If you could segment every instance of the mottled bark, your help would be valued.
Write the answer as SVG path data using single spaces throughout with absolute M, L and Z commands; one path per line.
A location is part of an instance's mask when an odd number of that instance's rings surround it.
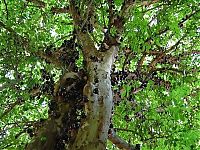
M 110 51 L 105 52 L 100 56 L 94 56 L 99 58 L 101 60 L 97 61 L 93 62 L 93 61 L 88 62 L 87 66 L 88 74 L 88 79 L 87 83 L 84 88 L 83 94 L 88 97 L 88 103 L 86 103 L 85 108 L 86 113 L 87 117 L 84 122 L 79 131 L 75 141 L 71 149 L 74 150 L 104 150 L 106 147 L 106 143 L 108 135 L 109 125 L 110 125 L 111 113 L 113 107 L 113 103 L 112 99 L 113 97 L 112 93 L 110 77 L 111 67 L 114 61 L 114 56 L 118 48 L 114 46 L 109 50 Z
M 106 143 L 108 136 L 108 132 L 112 113 L 113 103 L 113 97 L 112 93 L 110 76 L 112 64 L 113 64 L 115 55 L 119 48 L 113 45 L 109 50 L 105 52 L 89 53 L 85 54 L 87 79 L 86 85 L 82 80 L 78 73 L 69 73 L 63 76 L 54 88 L 54 95 L 53 100 L 56 105 L 54 109 L 49 114 L 49 118 L 44 125 L 38 132 L 37 136 L 33 140 L 26 148 L 28 150 L 50 150 L 57 149 L 60 145 L 61 149 L 80 150 L 102 150 L 106 149 Z M 79 110 L 83 112 L 86 117 L 76 123 L 76 111 Z M 73 94 L 74 99 L 67 99 L 64 93 L 69 93 L 74 87 L 77 91 L 76 90 Z M 71 127 L 78 124 L 78 128 L 72 129 Z M 83 102 L 82 96 L 88 100 Z M 77 98 L 76 92 L 80 93 L 79 94 L 79 98 Z M 80 107 L 79 109 L 77 106 L 77 102 Z M 82 110 L 82 104 L 84 108 Z M 90 48 L 86 46 L 85 48 Z M 95 57 L 97 59 L 92 59 Z M 66 133 L 67 139 L 65 136 Z

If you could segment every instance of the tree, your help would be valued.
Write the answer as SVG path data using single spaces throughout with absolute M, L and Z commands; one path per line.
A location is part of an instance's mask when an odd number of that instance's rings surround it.
M 199 70 L 200 46 L 199 42 L 200 30 L 200 12 L 198 0 L 163 1 L 155 0 L 150 1 L 114 0 L 76 0 L 63 1 L 41 0 L 8 1 L 4 0 L 0 3 L 1 7 L 0 17 L 1 41 L 0 46 L 1 52 L 0 77 L 0 101 L 0 149 L 55 150 L 99 150 L 116 148 L 129 150 L 148 149 L 196 149 L 200 147 L 199 141 L 200 113 Z

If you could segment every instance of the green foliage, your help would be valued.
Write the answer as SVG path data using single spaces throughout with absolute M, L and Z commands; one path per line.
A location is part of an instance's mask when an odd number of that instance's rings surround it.
M 142 150 L 148 150 L 153 149 L 158 150 L 179 149 L 188 150 L 192 149 L 196 150 L 200 148 L 200 76 L 199 69 L 200 65 L 199 44 L 200 31 L 199 27 L 200 21 L 200 12 L 197 0 L 182 0 L 178 1 L 161 1 L 157 3 L 144 6 L 138 0 L 134 7 L 129 10 L 129 14 L 125 20 L 124 30 L 121 34 L 120 50 L 115 65 L 115 72 L 127 72 L 132 76 L 122 80 L 113 86 L 113 90 L 118 92 L 121 99 L 115 106 L 112 121 L 115 130 L 117 134 L 131 144 L 142 144 Z M 70 39 L 74 28 L 71 16 L 67 13 L 52 13 L 52 7 L 61 8 L 69 4 L 66 2 L 60 2 L 52 0 L 44 0 L 45 7 L 41 7 L 37 4 L 19 0 L 12 1 L 0 2 L 0 47 L 0 149 L 11 150 L 19 150 L 24 149 L 25 145 L 29 142 L 32 136 L 27 131 L 43 119 L 48 119 L 48 103 L 52 98 L 46 93 L 38 94 L 37 89 L 45 88 L 46 83 L 42 77 L 42 70 L 46 70 L 56 84 L 60 76 L 67 68 L 58 68 L 42 59 L 37 53 L 45 50 L 48 46 L 52 45 L 57 48 L 61 46 L 64 40 Z M 89 34 L 97 47 L 103 41 L 104 35 L 102 29 L 109 24 L 108 6 L 107 1 L 101 1 L 99 0 L 94 2 L 96 6 L 95 13 L 98 26 L 96 26 L 94 32 Z M 75 61 L 78 68 L 83 68 L 83 53 L 79 50 L 79 59 Z M 157 61 L 152 70 L 150 66 L 152 60 L 164 54 L 166 52 L 166 59 Z M 123 0 L 114 0 L 115 10 L 115 14 L 119 13 Z M 110 29 L 112 37 L 117 34 L 116 28 L 113 27 Z M 117 149 L 110 141 L 107 145 L 109 149 Z M 139 63 L 143 55 L 147 55 L 140 66 L 139 68 Z M 134 90 L 138 89 L 144 85 L 144 81 L 146 85 L 136 93 Z M 151 54 L 154 52 L 160 53 L 157 55 Z M 46 140 L 46 137 L 42 137 L 41 140 Z M 131 51 L 126 53 L 127 48 Z M 80 5 L 82 1 L 78 1 Z

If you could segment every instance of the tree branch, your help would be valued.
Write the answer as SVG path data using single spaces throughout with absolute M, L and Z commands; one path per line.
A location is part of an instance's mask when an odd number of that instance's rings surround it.
M 11 27 L 9 27 L 2 22 L 0 20 L 0 27 L 4 28 L 6 30 L 12 34 L 14 38 L 16 38 L 17 41 L 20 41 L 22 46 L 26 47 L 28 42 L 28 39 L 27 38 L 20 35 L 16 32 L 15 33 L 15 29 L 14 31 Z
M 133 130 L 121 128 L 114 128 L 114 130 L 118 131 L 122 131 L 134 133 L 136 132 Z
M 81 30 L 81 28 L 76 28 L 76 33 L 79 40 L 82 41 L 83 51 L 85 58 L 89 58 L 89 56 L 95 56 L 95 53 L 97 53 L 97 49 L 94 44 L 94 42 L 88 32 L 84 32 L 84 34 Z M 79 26 L 81 21 L 85 18 L 83 18 L 81 16 L 79 10 L 78 11 L 74 1 L 72 0 L 70 0 L 70 7 L 69 5 L 71 15 L 72 15 L 75 26 Z M 93 4 L 91 3 L 90 3 L 91 5 Z
M 10 105 L 8 109 L 6 109 L 4 113 L 0 116 L 0 120 L 1 119 L 5 116 L 10 112 L 12 111 L 15 106 L 20 105 L 21 105 L 23 100 L 20 98 L 18 98 L 15 102 Z
M 161 61 L 159 60 L 168 54 L 166 53 L 169 53 L 174 50 L 174 48 L 178 46 L 183 39 L 184 39 L 186 35 L 183 36 L 172 46 L 160 55 L 159 55 L 154 59 L 153 59 L 149 65 L 149 67 L 148 71 L 152 70 L 152 69 L 156 67 L 154 66 L 158 63 L 157 62 Z
M 188 20 L 193 16 L 199 12 L 200 10 L 200 9 L 196 11 L 191 13 L 192 14 L 187 15 L 183 18 L 182 19 L 178 24 L 178 25 L 180 28 L 182 24 Z M 162 29 L 157 32 L 158 33 L 154 35 L 154 37 L 162 34 L 168 31 L 169 29 L 169 27 L 164 28 L 166 29 Z M 148 42 L 154 38 L 152 36 L 148 38 L 144 41 L 147 42 Z
M 183 71 L 175 68 L 171 68 L 166 67 L 162 68 L 156 68 L 156 69 L 151 71 L 151 75 L 153 72 L 162 71 L 171 71 L 179 73 L 182 73 L 183 75 Z
M 70 0 L 70 2 L 69 9 L 73 19 L 75 25 L 78 26 L 79 26 L 79 23 L 81 20 L 80 12 L 79 11 L 75 4 L 74 0 Z
M 6 0 L 4 0 L 4 3 L 6 8 L 7 16 L 6 14 L 7 17 L 7 21 L 8 19 L 9 14 L 7 4 Z
M 69 7 L 67 6 L 62 8 L 54 7 L 51 8 L 51 12 L 55 14 L 65 13 L 69 13 Z M 45 2 L 38 0 L 27 0 L 27 1 L 32 3 L 36 5 L 36 7 L 43 8 L 45 8 L 47 4 Z
M 140 71 L 141 69 L 141 67 L 147 55 L 147 53 L 144 53 L 141 58 L 137 63 L 137 70 Z
M 36 4 L 38 7 L 43 8 L 47 5 L 42 1 L 38 0 L 26 0 L 29 2 Z
M 42 51 L 38 51 L 34 53 L 33 54 L 45 60 L 46 61 L 51 63 L 55 65 L 56 67 L 61 68 L 63 66 L 63 62 L 61 60 L 57 59 L 59 58 L 55 55 L 60 52 L 55 53 L 57 52 L 52 52 L 52 54 L 48 54 Z
M 159 0 L 145 1 L 147 0 L 141 1 L 143 2 L 138 2 L 134 0 L 125 0 L 121 9 L 120 14 L 122 16 L 127 16 L 127 14 L 131 8 L 137 5 L 146 6 L 148 6 L 157 2 L 159 2 Z
M 11 33 L 15 35 L 17 35 L 17 33 L 11 28 L 7 26 L 2 22 L 0 20 L 0 27 L 2 27 Z
M 128 143 L 122 139 L 118 136 L 116 134 L 114 130 L 115 129 L 110 129 L 110 133 L 109 134 L 108 139 L 120 149 L 127 150 L 140 150 L 140 144 L 139 147 L 137 143 L 135 146 Z
M 12 80 L 8 82 L 4 83 L 3 82 L 1 86 L 0 84 L 0 91 L 1 91 L 6 88 L 12 87 L 12 88 L 16 87 L 14 86 L 18 84 L 17 83 L 21 80 L 17 79 L 16 80 Z
M 86 24 L 89 18 L 89 16 L 90 12 L 94 12 L 94 8 L 92 7 L 93 1 L 94 0 L 90 0 L 89 4 L 88 5 L 87 10 L 85 15 L 86 15 L 82 24 L 81 25 L 81 31 Z
M 65 13 L 69 13 L 69 7 L 58 8 L 56 7 L 52 7 L 51 9 L 52 13 L 56 14 Z

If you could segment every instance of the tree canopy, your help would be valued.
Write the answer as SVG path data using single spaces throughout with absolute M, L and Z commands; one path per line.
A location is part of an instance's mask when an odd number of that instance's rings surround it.
M 88 150 L 117 149 L 137 150 L 164 149 L 181 149 L 185 150 L 200 149 L 200 35 L 200 9 L 198 0 L 84 0 L 2 0 L 0 4 L 0 87 L 0 149 L 11 150 L 31 149 L 44 150 L 84 149 Z

